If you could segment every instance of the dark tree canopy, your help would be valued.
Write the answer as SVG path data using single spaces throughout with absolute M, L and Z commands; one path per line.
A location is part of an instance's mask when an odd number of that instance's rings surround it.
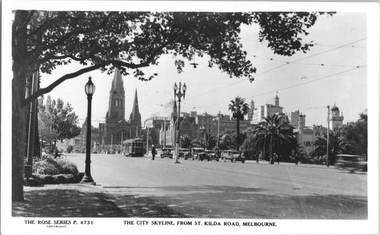
M 314 25 L 318 16 L 325 13 L 299 12 L 244 12 L 230 13 L 206 12 L 102 12 L 68 11 L 53 12 L 49 11 L 16 11 L 13 27 L 13 54 L 14 60 L 24 60 L 32 70 L 40 69 L 42 73 L 52 73 L 57 66 L 64 65 L 76 61 L 87 67 L 64 76 L 47 88 L 40 91 L 36 96 L 50 91 L 56 86 L 65 80 L 96 69 L 108 70 L 110 74 L 115 67 L 121 68 L 124 75 L 128 73 L 126 69 L 132 69 L 135 77 L 142 80 L 149 80 L 158 74 L 144 74 L 141 68 L 158 64 L 158 60 L 162 54 L 172 54 L 191 61 L 195 55 L 201 57 L 208 55 L 210 68 L 216 65 L 220 70 L 233 77 L 246 77 L 252 81 L 257 68 L 246 58 L 247 53 L 242 48 L 239 34 L 241 25 L 256 23 L 260 25 L 259 39 L 268 41 L 268 47 L 277 54 L 289 56 L 298 51 L 307 52 L 312 43 L 302 43 L 301 35 L 308 35 L 306 29 Z M 185 64 L 182 59 L 174 59 L 179 73 Z
M 350 124 L 345 125 L 341 130 L 342 135 L 344 136 L 347 142 L 352 148 L 352 149 L 355 154 L 363 154 L 367 155 L 368 153 L 368 115 L 366 111 L 362 113 L 359 114 L 360 118 L 355 122 Z

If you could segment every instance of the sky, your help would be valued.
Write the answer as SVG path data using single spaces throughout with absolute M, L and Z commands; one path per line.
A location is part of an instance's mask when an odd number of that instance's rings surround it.
M 366 13 L 344 12 L 338 12 L 333 16 L 320 16 L 314 26 L 308 30 L 309 35 L 303 37 L 304 43 L 313 41 L 316 45 L 307 53 L 299 52 L 290 57 L 276 55 L 266 46 L 266 42 L 259 42 L 257 25 L 243 26 L 241 36 L 244 49 L 248 52 L 248 57 L 257 69 L 254 82 L 250 83 L 247 79 L 231 78 L 217 68 L 208 68 L 207 58 L 195 58 L 195 62 L 199 64 L 197 69 L 187 63 L 183 72 L 179 74 L 174 65 L 174 61 L 171 55 L 162 57 L 158 66 L 154 66 L 144 70 L 148 73 L 158 73 L 157 77 L 148 82 L 139 81 L 132 76 L 123 76 L 126 101 L 126 118 L 131 114 L 135 90 L 137 89 L 140 112 L 142 117 L 142 122 L 153 116 L 169 116 L 174 98 L 173 87 L 174 83 L 186 83 L 187 87 L 186 96 L 181 105 L 181 112 L 195 111 L 199 114 L 206 113 L 216 115 L 219 111 L 223 114 L 230 114 L 228 107 L 231 100 L 238 96 L 245 98 L 247 103 L 254 101 L 256 107 L 265 104 L 274 104 L 274 98 L 277 94 L 286 114 L 297 110 L 306 115 L 306 125 L 322 125 L 327 126 L 327 105 L 331 107 L 335 104 L 343 112 L 344 122 L 356 121 L 359 117 L 359 113 L 363 112 L 368 108 L 367 43 L 367 18 Z M 93 97 L 92 120 L 94 127 L 100 122 L 104 122 L 108 108 L 109 94 L 113 75 L 108 75 L 99 71 L 94 71 L 65 82 L 48 94 L 54 99 L 60 98 L 71 104 L 82 123 L 86 117 L 87 109 L 87 100 L 83 89 L 90 75 L 96 87 L 96 91 Z M 73 65 L 58 67 L 51 75 L 42 75 L 41 87 L 45 87 L 66 73 L 80 69 L 81 65 Z

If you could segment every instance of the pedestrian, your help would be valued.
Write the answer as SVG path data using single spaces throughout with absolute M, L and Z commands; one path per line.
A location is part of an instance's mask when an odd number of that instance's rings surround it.
M 279 165 L 279 157 L 275 152 L 274 156 L 275 154 L 275 159 Z
M 152 160 L 156 159 L 155 158 L 155 154 L 156 156 L 157 152 L 153 144 L 152 146 L 152 151 L 151 149 L 152 156 Z

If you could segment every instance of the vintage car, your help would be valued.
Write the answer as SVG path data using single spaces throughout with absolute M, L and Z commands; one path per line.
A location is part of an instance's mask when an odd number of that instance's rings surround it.
M 171 159 L 173 158 L 172 149 L 168 148 L 162 148 L 160 156 L 162 157 L 160 158 L 164 158 L 167 157 Z
M 195 147 L 191 149 L 191 156 L 192 160 L 198 159 L 199 160 L 200 160 L 199 156 L 203 154 L 204 150 L 204 149 L 199 147 Z
M 339 154 L 338 154 L 336 156 L 337 159 L 335 165 L 338 169 L 347 170 L 351 171 L 349 172 L 360 171 L 367 171 L 367 162 L 366 162 L 364 157 L 360 155 Z
M 245 158 L 239 151 L 235 150 L 223 150 L 221 156 L 224 162 L 229 161 L 233 162 L 234 164 L 237 161 L 241 161 L 243 163 L 245 162 Z
M 179 148 L 179 158 L 184 158 L 186 161 L 188 158 L 192 158 L 191 157 L 190 149 L 186 148 Z
M 211 150 L 205 150 L 205 154 L 208 156 L 208 160 L 210 161 L 214 160 L 219 161 L 220 158 L 215 151 Z

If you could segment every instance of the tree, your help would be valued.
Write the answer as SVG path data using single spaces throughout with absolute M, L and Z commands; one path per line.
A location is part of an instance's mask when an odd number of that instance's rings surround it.
M 274 162 L 274 153 L 277 153 L 278 156 L 284 155 L 285 156 L 289 156 L 292 152 L 292 150 L 296 148 L 297 142 L 296 138 L 293 132 L 293 126 L 283 120 L 283 116 L 275 114 L 265 118 L 265 121 L 260 122 L 258 125 L 254 127 L 254 131 L 253 144 L 264 153 L 264 158 L 266 157 L 268 150 L 270 153 L 270 163 L 273 164 Z
M 180 136 L 180 144 L 181 148 L 191 148 L 192 145 L 191 140 L 189 136 L 190 135 L 185 134 L 185 135 Z
M 256 161 L 259 162 L 259 152 L 257 147 L 254 141 L 254 129 L 253 127 L 249 127 L 245 132 L 246 137 L 244 140 L 244 141 L 241 146 L 242 151 L 248 159 L 249 158 L 253 160 L 256 156 Z
M 42 139 L 44 141 L 48 142 L 51 148 L 54 149 L 56 145 L 57 140 L 70 139 L 79 135 L 81 131 L 81 128 L 77 126 L 79 123 L 78 117 L 73 110 L 73 107 L 68 103 L 64 104 L 63 100 L 59 98 L 55 101 L 56 100 L 51 101 L 50 95 L 49 97 L 48 95 L 46 105 L 40 108 L 39 115 L 39 127 Z
M 352 148 L 355 154 L 359 154 L 368 156 L 368 119 L 367 110 L 364 112 L 359 114 L 360 118 L 354 123 L 343 126 L 341 130 L 341 133 L 345 138 L 347 142 Z
M 239 140 L 240 132 L 239 128 L 240 122 L 240 120 L 244 120 L 244 116 L 248 113 L 249 109 L 249 107 L 247 103 L 245 103 L 245 99 L 238 96 L 238 97 L 235 98 L 235 100 L 231 100 L 231 102 L 229 105 L 229 109 L 233 114 L 233 118 L 235 118 L 237 122 L 237 127 L 236 131 L 237 135 L 236 144 L 236 150 L 240 151 L 239 150 L 240 138 Z
M 247 53 L 243 50 L 239 35 L 241 24 L 259 24 L 260 28 L 259 37 L 260 41 L 267 40 L 269 48 L 277 54 L 289 56 L 298 51 L 307 52 L 312 43 L 302 43 L 301 35 L 307 35 L 307 29 L 314 25 L 318 16 L 325 13 L 301 12 L 272 12 L 268 13 L 256 12 L 221 13 L 185 12 L 106 12 L 17 10 L 14 14 L 12 29 L 12 68 L 13 72 L 12 93 L 12 201 L 18 201 L 23 200 L 23 162 L 25 139 L 27 105 L 38 97 L 51 91 L 64 81 L 98 69 L 112 73 L 116 66 L 125 76 L 132 72 L 133 76 L 141 80 L 149 80 L 158 74 L 145 74 L 141 69 L 153 65 L 158 65 L 160 56 L 167 54 L 175 55 L 175 65 L 180 73 L 185 65 L 184 60 L 191 60 L 195 55 L 200 56 L 208 55 L 209 67 L 216 66 L 232 77 L 247 77 L 252 83 L 256 69 L 246 57 Z M 80 70 L 69 72 L 52 83 L 48 87 L 42 88 L 32 95 L 25 98 L 26 82 L 35 71 L 50 74 L 59 66 L 66 65 L 76 61 L 84 66 Z
M 319 158 L 326 156 L 326 154 L 328 154 L 327 158 L 329 162 L 329 166 L 335 164 L 335 158 L 337 154 L 345 153 L 349 154 L 352 153 L 352 149 L 350 145 L 346 142 L 345 137 L 341 135 L 340 131 L 335 131 L 337 132 L 331 132 L 329 133 L 329 137 L 328 152 L 327 149 L 327 134 L 325 134 L 321 137 L 317 137 L 319 138 L 314 142 L 315 149 L 312 151 L 311 155 L 316 157 Z

